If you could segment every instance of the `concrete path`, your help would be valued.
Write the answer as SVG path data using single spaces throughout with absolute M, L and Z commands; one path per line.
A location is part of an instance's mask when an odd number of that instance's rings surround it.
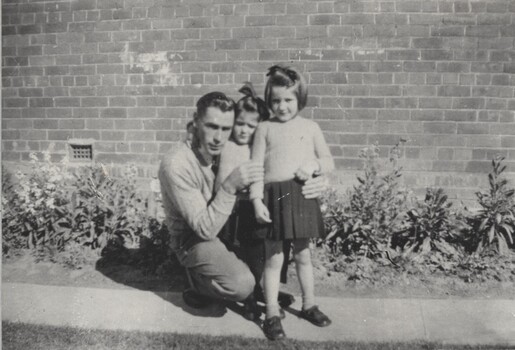
M 283 326 L 288 337 L 301 340 L 322 341 L 326 340 L 343 341 L 361 341 L 370 342 L 424 340 L 455 344 L 482 344 L 515 346 L 515 300 L 425 299 L 374 299 L 318 298 L 319 306 L 333 319 L 333 324 L 326 328 L 318 328 L 295 316 L 301 305 L 298 300 L 288 311 Z M 163 293 L 134 290 L 120 290 L 53 286 L 11 283 L 3 283 L 2 288 L 2 320 L 60 326 L 72 326 L 84 328 L 134 330 L 219 335 L 236 335 L 265 339 L 258 323 L 247 321 L 231 308 L 222 315 L 220 308 L 213 308 L 200 312 L 186 306 L 179 293 Z

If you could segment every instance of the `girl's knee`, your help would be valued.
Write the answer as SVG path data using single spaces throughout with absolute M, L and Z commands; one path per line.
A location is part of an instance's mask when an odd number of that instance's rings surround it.
M 296 264 L 301 265 L 311 264 L 311 253 L 309 248 L 305 248 L 300 250 L 296 250 L 294 253 L 294 259 Z

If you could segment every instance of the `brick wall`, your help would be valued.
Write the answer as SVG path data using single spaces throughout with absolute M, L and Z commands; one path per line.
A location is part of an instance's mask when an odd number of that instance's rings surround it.
M 84 0 L 62 1 L 4 0 L 2 4 L 2 154 L 4 163 L 26 161 L 30 152 L 46 150 L 53 144 L 52 155 L 56 161 L 68 153 L 68 139 L 94 139 L 95 159 L 109 165 L 137 162 L 144 176 L 154 176 L 160 155 L 173 147 L 182 137 L 197 97 L 216 88 L 238 99 L 237 90 L 243 81 L 252 81 L 262 92 L 266 68 L 278 62 L 290 62 L 304 72 L 310 84 L 309 104 L 303 115 L 319 122 L 331 147 L 338 169 L 332 181 L 345 185 L 353 183 L 353 173 L 360 168 L 359 149 L 377 141 L 384 151 L 401 138 L 409 140 L 403 150 L 405 181 L 411 188 L 440 185 L 459 198 L 470 198 L 486 178 L 490 160 L 497 152 L 505 155 L 511 172 L 515 164 L 515 2 L 510 0 L 483 1 L 465 0 L 318 1 L 216 0 Z

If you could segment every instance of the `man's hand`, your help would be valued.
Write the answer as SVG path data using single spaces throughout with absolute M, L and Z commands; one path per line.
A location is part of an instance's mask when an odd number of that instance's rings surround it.
M 255 212 L 255 216 L 258 223 L 263 224 L 267 223 L 271 223 L 270 215 L 267 207 L 266 207 L 261 199 L 254 199 L 253 202 Z
M 233 194 L 242 189 L 247 187 L 251 184 L 258 181 L 263 181 L 264 177 L 264 167 L 258 163 L 252 162 L 247 162 L 234 169 L 231 173 L 225 180 L 222 184 L 223 189 L 227 192 Z
M 320 170 L 320 166 L 318 162 L 315 160 L 304 163 L 304 164 L 297 169 L 295 173 L 295 177 L 302 181 L 305 181 L 311 178 L 316 171 Z
M 302 193 L 305 199 L 309 199 L 318 198 L 327 190 L 328 184 L 327 178 L 324 176 L 319 176 L 312 178 L 308 179 L 302 187 Z

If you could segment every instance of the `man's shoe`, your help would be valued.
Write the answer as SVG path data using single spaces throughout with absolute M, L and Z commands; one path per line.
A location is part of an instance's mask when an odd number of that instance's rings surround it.
M 324 327 L 328 326 L 332 323 L 330 319 L 322 312 L 318 309 L 318 306 L 314 306 L 306 310 L 302 309 L 300 313 L 300 317 L 305 319 L 312 323 L 313 324 L 320 327 Z
M 266 337 L 271 340 L 277 340 L 285 338 L 286 336 L 282 327 L 281 320 L 279 316 L 275 316 L 270 318 L 265 319 L 264 323 L 263 324 L 263 330 Z
M 182 295 L 184 301 L 188 306 L 196 309 L 200 309 L 205 308 L 209 306 L 213 303 L 212 299 L 197 292 L 190 288 L 184 290 Z

